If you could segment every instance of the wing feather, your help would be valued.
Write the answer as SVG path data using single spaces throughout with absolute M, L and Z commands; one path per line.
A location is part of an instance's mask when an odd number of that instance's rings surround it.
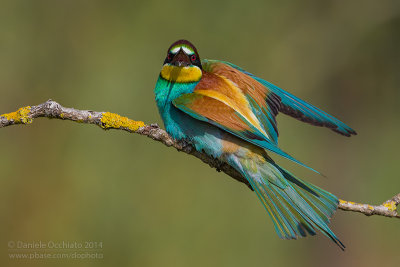
M 254 112 L 249 101 L 238 90 L 238 88 L 231 88 L 229 92 L 222 86 L 231 86 L 228 82 L 221 77 L 216 77 L 220 79 L 210 90 L 203 87 L 208 84 L 208 77 L 200 86 L 196 87 L 193 93 L 184 94 L 173 100 L 174 106 L 196 119 L 210 123 L 234 135 L 258 146 L 273 152 L 297 163 L 314 171 L 316 171 L 307 166 L 280 149 L 270 138 L 262 123 Z M 220 87 L 216 87 L 217 83 Z M 220 83 L 221 81 L 226 83 Z
M 229 62 L 212 60 L 203 60 L 205 65 L 210 69 L 217 69 L 218 72 L 222 67 L 220 66 L 227 66 L 241 73 L 249 79 L 253 79 L 266 88 L 275 99 L 274 103 L 268 102 L 268 96 L 267 99 L 268 104 L 273 110 L 273 114 L 277 115 L 278 111 L 297 119 L 315 126 L 319 126 L 326 127 L 345 136 L 357 135 L 356 131 L 351 128 L 341 121 L 318 108 L 285 91 L 282 89 L 258 77 Z M 275 102 L 277 98 L 279 101 Z

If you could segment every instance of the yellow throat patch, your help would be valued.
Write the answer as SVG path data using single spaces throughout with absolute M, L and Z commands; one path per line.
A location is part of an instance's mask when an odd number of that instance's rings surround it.
M 202 72 L 200 68 L 196 66 L 184 67 L 179 67 L 171 65 L 165 64 L 162 69 L 161 72 L 161 77 L 169 81 L 176 82 L 184 83 L 195 82 L 199 81 L 202 75 Z

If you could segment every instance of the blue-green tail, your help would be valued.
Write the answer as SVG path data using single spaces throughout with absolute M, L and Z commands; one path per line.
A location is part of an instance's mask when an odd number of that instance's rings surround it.
M 338 205 L 338 198 L 332 194 L 316 186 L 301 180 L 279 166 L 271 160 L 263 163 L 255 163 L 253 159 L 234 158 L 232 163 L 237 166 L 239 171 L 245 176 L 268 212 L 272 219 L 276 230 L 280 238 L 287 239 L 295 239 L 308 235 L 316 235 L 315 229 L 320 230 L 323 234 L 327 236 L 343 250 L 345 247 L 328 226 L 330 218 L 336 210 Z

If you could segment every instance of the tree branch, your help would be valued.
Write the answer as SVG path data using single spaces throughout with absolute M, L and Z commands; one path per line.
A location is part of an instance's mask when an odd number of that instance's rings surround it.
M 87 110 L 80 110 L 72 108 L 67 108 L 52 100 L 49 100 L 41 104 L 34 106 L 29 106 L 23 107 L 14 112 L 0 115 L 0 128 L 12 125 L 21 124 L 28 124 L 32 123 L 34 119 L 41 117 L 75 121 L 80 123 L 93 124 L 98 126 L 105 130 L 112 129 L 117 129 L 146 136 L 167 146 L 176 148 L 178 150 L 198 158 L 211 167 L 223 172 L 240 182 L 245 183 L 251 190 L 251 187 L 246 179 L 231 166 L 219 160 L 197 151 L 188 143 L 184 141 L 176 141 L 165 131 L 156 124 L 147 125 L 141 121 L 135 121 L 117 114 L 108 112 L 99 112 Z M 400 193 L 378 206 L 356 203 L 350 201 L 340 200 L 338 208 L 347 211 L 359 212 L 369 216 L 372 215 L 377 215 L 400 218 L 397 212 L 397 206 L 400 202 Z
M 397 206 L 400 202 L 400 193 L 390 199 L 386 201 L 380 205 L 375 206 L 373 205 L 357 203 L 340 199 L 338 208 L 345 211 L 350 211 L 359 212 L 364 214 L 368 216 L 375 215 L 379 215 L 383 216 L 390 217 L 400 218 L 400 216 L 397 211 Z
M 41 104 L 34 106 L 29 106 L 23 107 L 14 112 L 0 115 L 0 128 L 17 124 L 31 124 L 34 118 L 45 117 L 55 119 L 69 120 L 81 123 L 92 124 L 96 125 L 105 130 L 112 129 L 117 129 L 146 136 L 156 141 L 158 141 L 169 147 L 173 147 L 178 150 L 194 156 L 200 159 L 205 163 L 216 169 L 224 172 L 233 178 L 247 185 L 251 188 L 247 180 L 243 177 L 234 169 L 229 165 L 217 159 L 209 157 L 205 154 L 197 151 L 188 143 L 184 141 L 177 141 L 172 139 L 170 135 L 156 124 L 147 125 L 140 121 L 135 121 L 117 114 L 108 112 L 99 112 L 87 110 L 80 110 L 72 108 L 67 108 L 52 100 L 49 100 Z

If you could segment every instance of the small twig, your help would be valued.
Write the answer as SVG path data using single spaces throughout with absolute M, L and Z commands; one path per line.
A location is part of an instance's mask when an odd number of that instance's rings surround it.
M 375 206 L 373 205 L 357 203 L 349 201 L 342 200 L 340 199 L 338 208 L 346 211 L 350 211 L 359 212 L 364 214 L 368 216 L 375 215 L 379 215 L 389 217 L 393 217 L 400 218 L 400 216 L 397 211 L 397 207 L 400 203 L 400 193 L 391 198 L 380 205 Z
M 165 131 L 156 124 L 147 125 L 141 121 L 135 121 L 117 114 L 108 112 L 99 112 L 87 110 L 80 110 L 72 108 L 65 108 L 55 101 L 49 100 L 44 103 L 34 106 L 23 107 L 14 112 L 0 115 L 0 128 L 17 124 L 30 124 L 36 118 L 43 117 L 74 121 L 76 122 L 96 125 L 106 130 L 111 129 L 117 129 L 146 136 L 162 143 L 167 146 L 175 147 L 178 150 L 194 156 L 200 159 L 211 167 L 223 172 L 240 182 L 245 183 L 251 190 L 251 187 L 246 179 L 231 166 L 219 160 L 197 151 L 188 143 L 184 141 L 176 141 Z M 372 215 L 377 215 L 400 218 L 397 212 L 397 206 L 400 202 L 400 193 L 391 199 L 378 206 L 366 204 L 361 204 L 343 200 L 340 200 L 338 208 L 347 211 L 359 212 L 369 216 Z

